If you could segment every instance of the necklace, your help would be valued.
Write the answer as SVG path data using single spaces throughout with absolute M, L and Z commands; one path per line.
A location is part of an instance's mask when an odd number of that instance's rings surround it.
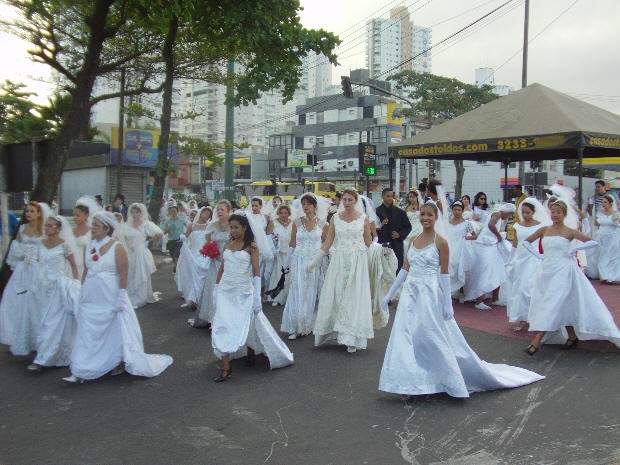
M 92 260 L 96 262 L 97 261 L 98 261 L 101 255 L 100 251 L 102 247 L 106 245 L 111 240 L 110 236 L 105 236 L 104 238 L 99 241 L 95 240 L 94 239 L 92 243 L 93 247 L 90 251 Z

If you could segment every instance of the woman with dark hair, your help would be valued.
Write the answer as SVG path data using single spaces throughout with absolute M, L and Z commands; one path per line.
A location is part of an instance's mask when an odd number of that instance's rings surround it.
M 487 199 L 487 195 L 483 192 L 478 192 L 474 198 L 473 209 L 474 219 L 479 222 L 484 226 L 489 215 Z
M 268 235 L 267 230 L 273 228 L 271 219 L 269 214 L 264 212 L 264 208 L 263 199 L 259 197 L 253 197 L 251 200 L 248 213 L 255 223 Z M 260 250 L 259 265 L 261 281 L 263 287 L 268 285 L 273 267 L 273 250 Z
M 471 203 L 471 199 L 469 195 L 463 195 L 460 199 L 463 205 L 463 218 L 470 221 L 474 219 L 473 208 L 472 210 Z
M 398 394 L 404 397 L 445 392 L 450 396 L 465 398 L 472 392 L 518 387 L 535 382 L 544 378 L 536 373 L 520 368 L 502 364 L 493 364 L 482 361 L 467 343 L 454 319 L 450 294 L 449 257 L 449 246 L 446 240 L 435 232 L 434 226 L 438 217 L 438 210 L 436 204 L 428 203 L 421 207 L 420 214 L 423 232 L 411 241 L 405 262 L 393 285 L 381 302 L 385 308 L 399 288 L 405 283 L 402 289 L 382 367 L 379 384 L 380 391 Z
M 26 205 L 25 212 L 26 223 L 20 226 L 15 240 L 11 243 L 6 262 L 14 270 L 4 290 L 0 304 L 0 343 L 11 346 L 11 351 L 15 354 L 27 355 L 30 351 L 35 349 L 41 317 L 42 308 L 38 298 L 38 283 L 39 263 L 40 253 L 39 246 L 43 233 L 43 224 L 51 212 L 47 204 L 31 201 Z
M 620 347 L 620 331 L 617 327 L 610 312 L 588 279 L 580 269 L 575 255 L 577 251 L 597 247 L 598 243 L 579 231 L 568 227 L 564 223 L 568 213 L 568 204 L 562 200 L 557 200 L 549 206 L 552 225 L 540 228 L 523 242 L 523 246 L 543 261 L 534 278 L 528 315 L 529 331 L 536 333 L 530 345 L 525 350 L 528 355 L 534 355 L 539 349 L 547 332 L 560 332 L 545 340 L 546 343 L 555 343 L 558 339 L 565 340 L 562 349 L 567 350 L 576 348 L 580 339 L 606 339 Z M 532 243 L 540 239 L 544 253 L 541 257 Z M 575 239 L 584 243 L 573 247 L 571 242 Z
M 293 355 L 279 338 L 269 322 L 262 312 L 261 295 L 261 279 L 259 273 L 259 250 L 254 240 L 254 229 L 262 226 L 251 225 L 251 220 L 244 214 L 232 214 L 229 219 L 231 241 L 226 244 L 214 291 L 213 299 L 216 310 L 212 325 L 212 345 L 216 356 L 222 360 L 222 367 L 214 382 L 224 382 L 232 376 L 231 359 L 242 355 L 244 347 L 247 347 L 246 363 L 251 367 L 254 363 L 254 355 L 264 352 L 269 360 L 272 369 L 293 364 Z
M 614 197 L 610 194 L 605 194 L 601 201 L 601 207 L 596 216 L 596 223 L 599 228 L 598 233 L 602 253 L 600 255 L 598 262 L 598 267 L 600 278 L 603 282 L 614 283 L 620 282 L 620 217 Z
M 292 234 L 293 223 L 291 220 L 292 210 L 287 204 L 280 204 L 276 209 L 276 217 L 271 223 L 272 227 L 267 229 L 267 234 L 271 234 L 274 247 L 274 264 L 270 279 L 266 287 L 267 290 L 272 290 L 276 288 L 281 278 Z M 267 301 L 276 306 L 285 304 L 288 296 L 290 281 L 288 274 L 285 275 L 284 286 L 275 297 L 267 295 Z
M 289 294 L 285 306 L 280 330 L 289 334 L 288 338 L 292 340 L 300 336 L 306 336 L 312 332 L 320 292 L 323 284 L 324 272 L 324 266 L 318 266 L 308 272 L 307 267 L 325 237 L 327 230 L 327 223 L 317 215 L 318 200 L 313 193 L 307 193 L 301 196 L 301 204 L 304 215 L 293 222 L 289 247 L 284 265 L 285 270 L 290 267 L 290 283 Z
M 165 370 L 172 362 L 172 357 L 165 355 L 148 355 L 144 353 L 143 342 L 140 326 L 127 292 L 128 270 L 128 258 L 124 247 L 111 237 L 115 229 L 122 227 L 113 215 L 107 212 L 96 213 L 92 223 L 92 241 L 88 246 L 85 261 L 85 276 L 77 316 L 77 329 L 70 362 L 71 375 L 62 379 L 68 382 L 74 383 L 98 378 L 106 374 L 116 375 L 126 371 L 130 374 L 149 377 L 156 376 Z
M 94 214 L 102 210 L 96 199 L 88 196 L 81 196 L 76 202 L 73 212 L 73 217 L 75 225 L 73 229 L 73 235 L 75 239 L 76 250 L 75 259 L 78 270 L 78 277 L 81 279 L 84 266 L 84 261 L 85 249 L 91 239 L 91 235 L 90 228 Z

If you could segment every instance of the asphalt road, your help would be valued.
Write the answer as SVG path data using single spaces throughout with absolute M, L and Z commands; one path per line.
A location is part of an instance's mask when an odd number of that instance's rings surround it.
M 524 341 L 468 329 L 462 329 L 471 346 L 487 361 L 518 365 L 546 375 L 546 380 L 523 388 L 473 394 L 468 400 L 457 400 L 445 395 L 423 396 L 407 401 L 377 391 L 377 383 L 390 328 L 377 332 L 368 350 L 349 355 L 343 347 L 314 348 L 310 337 L 287 342 L 297 361 L 290 367 L 270 372 L 266 360 L 259 357 L 255 367 L 246 367 L 242 360 L 234 362 L 232 380 L 219 384 L 212 382 L 218 363 L 211 350 L 209 331 L 189 328 L 184 322 L 192 313 L 178 308 L 181 302 L 173 287 L 170 264 L 162 265 L 154 277 L 154 289 L 163 291 L 163 300 L 138 310 L 147 352 L 172 354 L 175 363 L 159 377 L 147 379 L 121 375 L 79 385 L 67 385 L 59 379 L 68 374 L 68 369 L 49 369 L 38 375 L 24 369 L 31 359 L 12 357 L 3 347 L 0 351 L 0 464 L 390 464 L 552 464 L 573 465 L 620 464 L 620 354 L 577 350 L 565 352 L 549 346 L 532 358 L 523 353 Z M 264 307 L 275 328 L 279 328 L 282 307 Z

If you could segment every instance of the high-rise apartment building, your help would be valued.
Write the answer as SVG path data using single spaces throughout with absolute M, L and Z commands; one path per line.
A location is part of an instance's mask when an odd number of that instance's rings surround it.
M 402 6 L 390 10 L 390 18 L 374 18 L 367 22 L 367 38 L 366 63 L 372 78 L 383 79 L 398 71 L 413 70 L 420 72 L 431 72 L 432 62 L 430 49 L 432 42 L 432 32 L 430 28 L 416 25 L 415 26 L 406 7 Z

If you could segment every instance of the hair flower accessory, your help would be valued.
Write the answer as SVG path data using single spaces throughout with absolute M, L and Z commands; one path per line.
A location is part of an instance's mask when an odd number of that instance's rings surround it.
M 204 256 L 213 259 L 219 258 L 220 254 L 217 244 L 215 241 L 211 241 L 205 243 L 200 251 L 200 253 Z

